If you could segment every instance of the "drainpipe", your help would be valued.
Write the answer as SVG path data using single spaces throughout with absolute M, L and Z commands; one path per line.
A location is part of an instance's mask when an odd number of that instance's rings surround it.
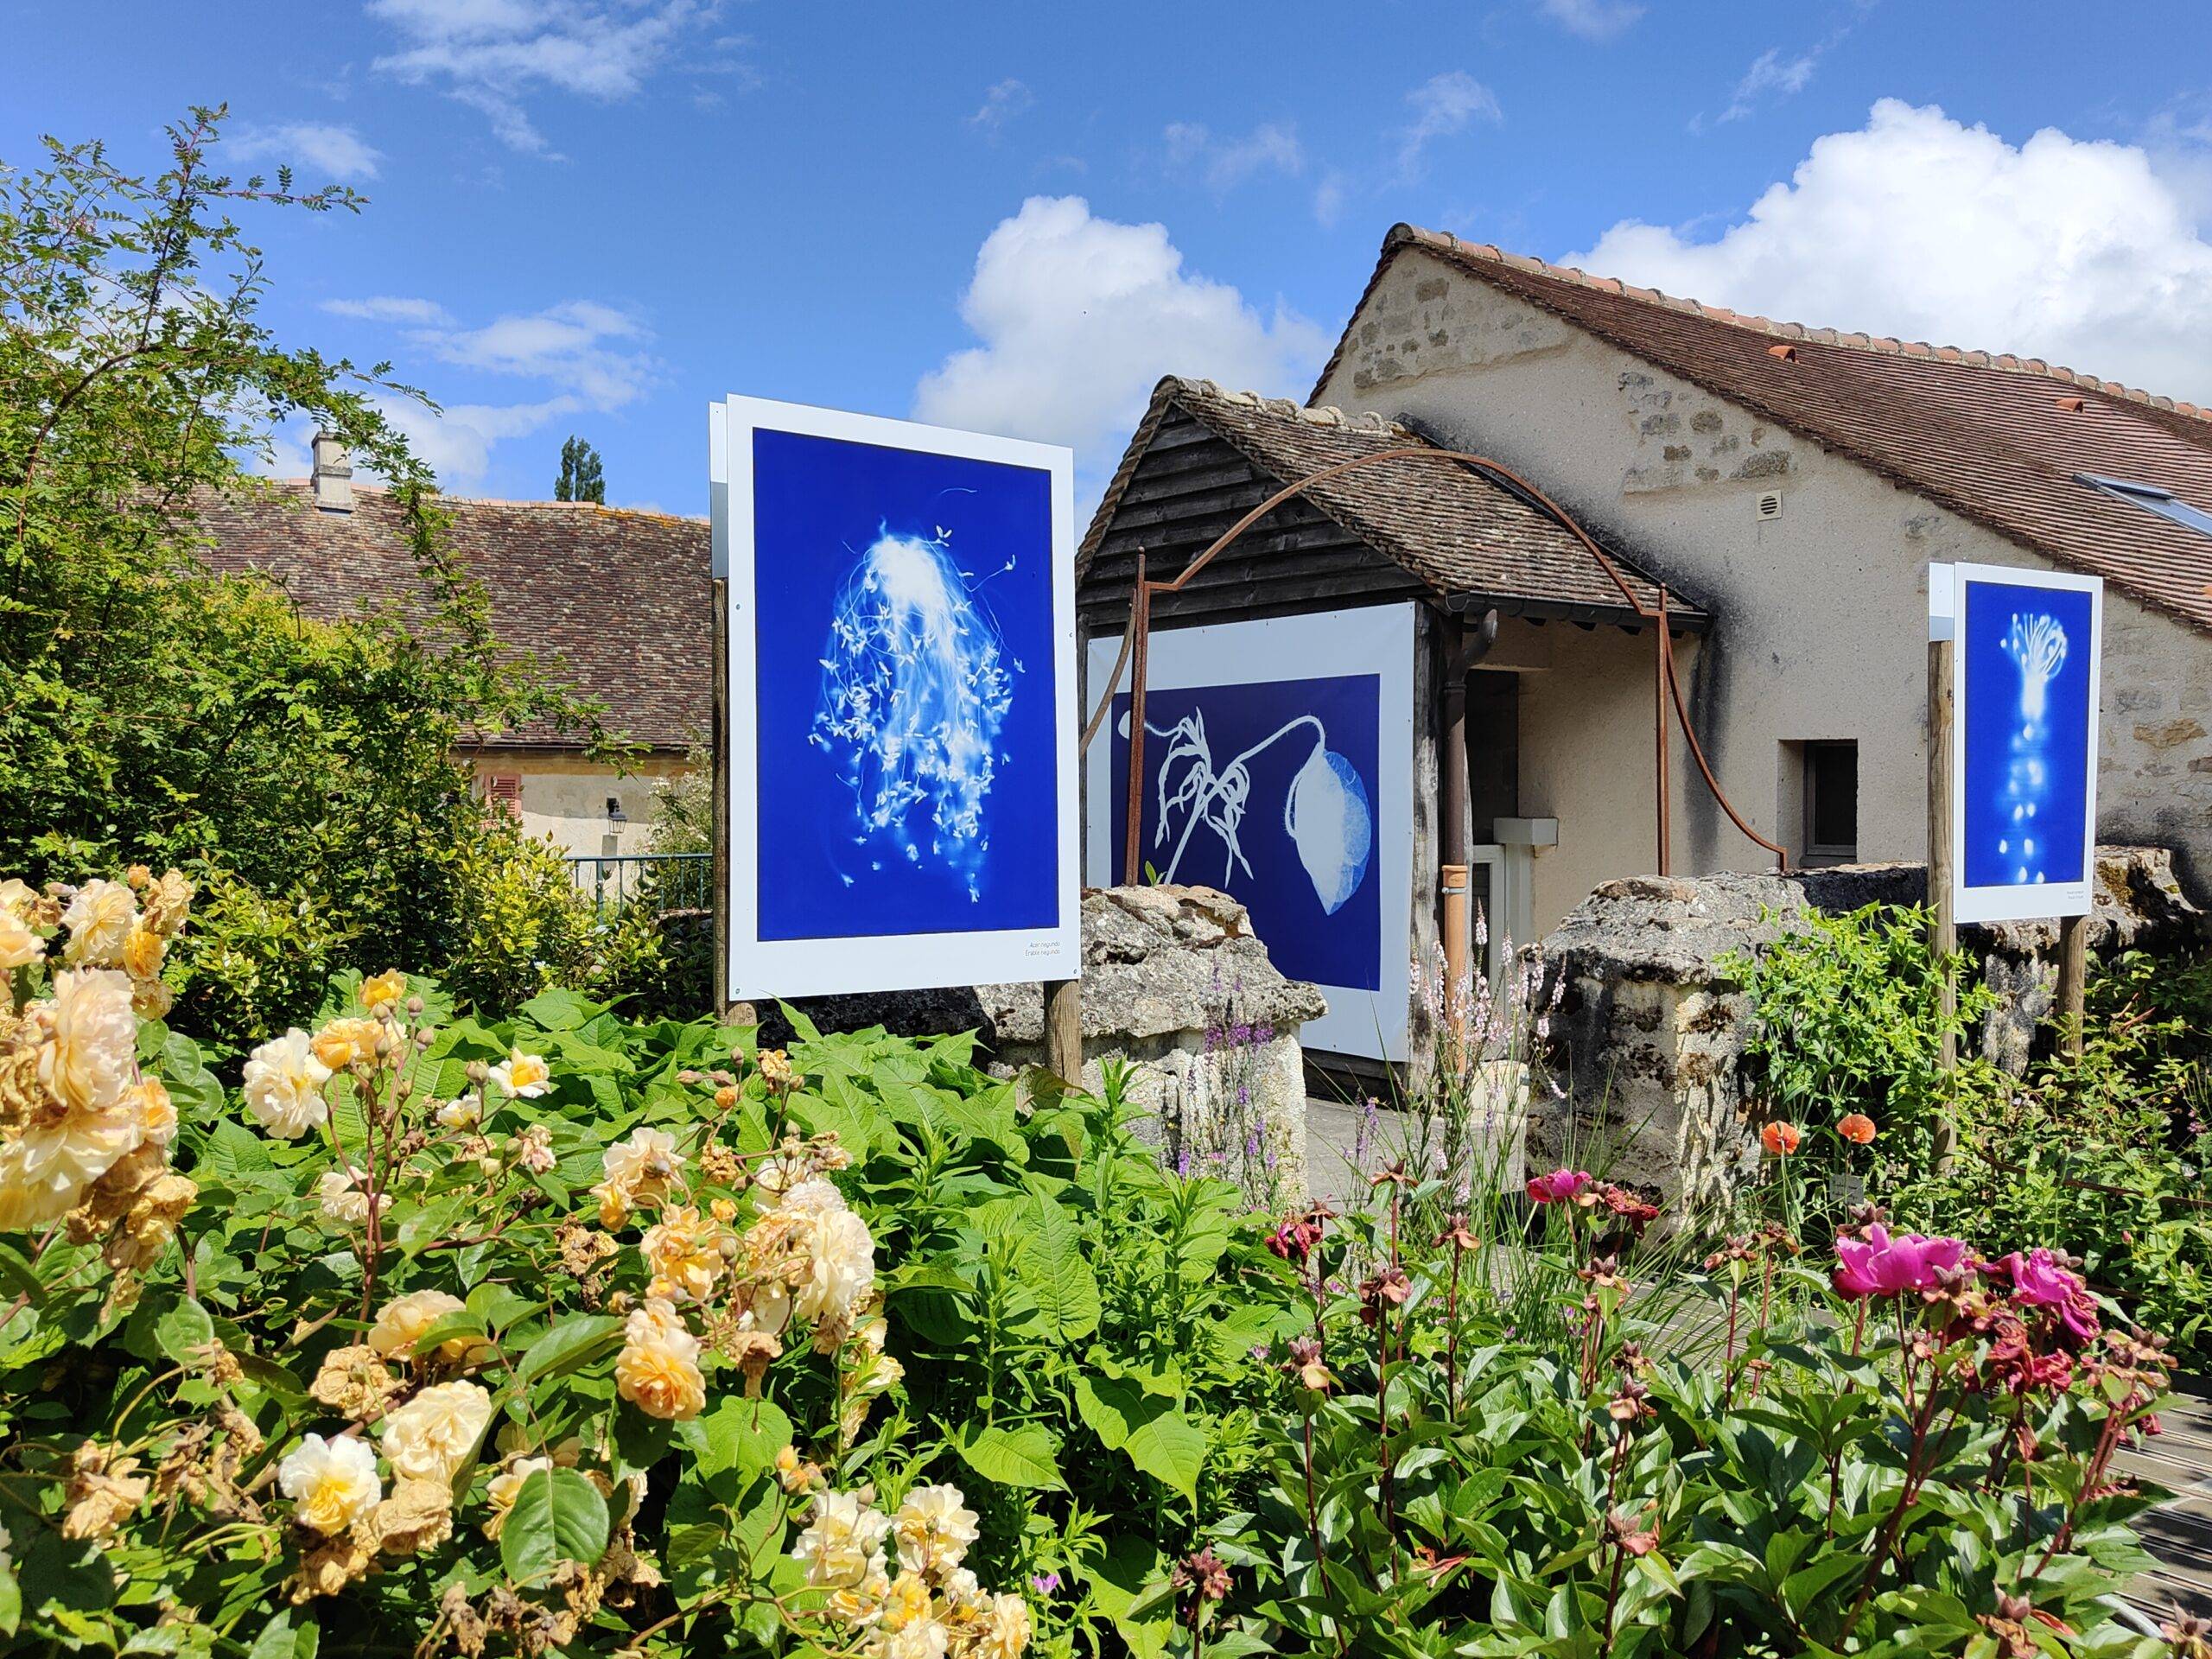
M 1446 978 L 1446 1000 L 1455 1051 L 1465 1041 L 1466 1001 L 1461 988 L 1471 983 L 1468 957 L 1470 877 L 1467 841 L 1468 784 L 1465 706 L 1467 674 L 1488 655 L 1496 640 L 1499 614 L 1491 607 L 1471 630 L 1459 615 L 1447 614 L 1443 624 L 1444 682 L 1440 703 L 1440 919 Z

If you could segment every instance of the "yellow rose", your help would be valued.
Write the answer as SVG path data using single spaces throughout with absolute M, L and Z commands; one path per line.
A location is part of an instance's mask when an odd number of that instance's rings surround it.
M 142 924 L 133 928 L 125 938 L 121 953 L 122 967 L 134 980 L 145 981 L 156 978 L 161 972 L 167 948 L 166 941 Z
M 358 1063 L 373 1062 L 382 1028 L 376 1020 L 359 1018 L 335 1019 L 314 1035 L 311 1046 L 316 1059 L 334 1073 L 343 1071 Z
M 327 1536 L 346 1529 L 375 1507 L 381 1496 L 373 1450 L 359 1439 L 342 1437 L 327 1440 L 321 1434 L 308 1433 L 278 1467 L 280 1489 L 295 1502 L 295 1516 L 302 1525 Z
M 359 995 L 361 1005 L 372 1015 L 384 1007 L 397 1006 L 406 994 L 406 977 L 396 968 L 365 979 L 360 985 Z
M 625 1332 L 625 1345 L 616 1362 L 617 1390 L 649 1415 L 665 1420 L 682 1421 L 696 1416 L 705 1404 L 704 1381 L 697 1363 L 701 1346 L 668 1301 L 655 1297 L 631 1314 Z

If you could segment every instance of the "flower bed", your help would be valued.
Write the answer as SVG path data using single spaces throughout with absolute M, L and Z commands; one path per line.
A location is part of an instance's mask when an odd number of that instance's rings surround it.
M 1232 1184 L 1166 1171 L 1129 1132 L 1122 1104 L 978 1074 L 965 1042 L 801 1033 L 787 1054 L 708 1022 L 632 1024 L 570 993 L 547 993 L 500 1020 L 454 1013 L 434 986 L 393 973 L 339 981 L 315 1027 L 271 1035 L 229 1090 L 156 1017 L 163 943 L 184 925 L 188 891 L 143 873 L 72 893 L 0 892 L 0 950 L 11 995 L 0 1032 L 0 1630 L 50 1646 L 303 1659 L 322 1652 L 770 1651 L 1014 1659 L 1018 1654 L 2108 1652 L 2133 1641 L 2102 1598 L 2140 1564 L 2111 1457 L 2149 1418 L 2164 1377 L 2158 1344 L 2119 1329 L 2061 1259 L 1891 1233 L 1871 1214 L 1841 1240 L 1832 1281 L 1781 1228 L 1729 1241 L 1694 1271 L 1644 1241 L 1654 1206 L 1579 1170 L 1554 1171 L 1472 1224 L 1450 1184 L 1390 1167 L 1351 1214 L 1249 1215 Z

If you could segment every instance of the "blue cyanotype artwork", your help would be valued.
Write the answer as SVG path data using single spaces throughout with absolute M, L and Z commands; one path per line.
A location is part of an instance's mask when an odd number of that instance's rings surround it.
M 760 428 L 753 434 L 760 938 L 778 940 L 1040 928 L 1057 922 L 1057 782 L 1050 474 L 1041 469 Z
M 1968 581 L 1966 584 L 1959 644 L 1967 689 L 1961 738 L 1963 874 L 1967 887 L 2077 882 L 2084 879 L 2085 816 L 2089 798 L 2088 737 L 2095 693 L 2091 683 L 2093 598 L 2086 591 Z
M 1372 871 L 1376 823 L 1379 677 L 1358 676 L 1147 690 L 1141 856 L 1163 880 L 1215 886 L 1243 902 L 1276 967 L 1287 976 L 1333 986 L 1373 990 L 1382 984 L 1379 882 Z M 1114 703 L 1111 809 L 1119 818 L 1128 791 L 1129 697 L 1122 693 Z M 1122 836 L 1112 841 L 1115 880 L 1124 881 Z

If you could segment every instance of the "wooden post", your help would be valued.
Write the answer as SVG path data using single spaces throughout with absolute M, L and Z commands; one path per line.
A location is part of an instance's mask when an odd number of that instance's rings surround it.
M 1953 639 L 1944 638 L 1929 642 L 1927 671 L 1927 900 L 1931 914 L 1928 944 L 1939 984 L 1939 1014 L 1943 1022 L 1938 1063 L 1947 1075 L 1957 1068 L 1954 959 L 1956 950 L 1956 929 L 1952 910 L 1954 714 L 1952 696 Z M 1937 1173 L 1948 1169 L 1955 1148 L 1956 1129 L 1947 1113 L 1939 1111 L 1934 1128 L 1934 1158 Z
M 1669 734 L 1667 707 L 1669 693 L 1668 677 L 1669 632 L 1667 593 L 1662 585 L 1658 590 L 1655 633 L 1656 646 L 1655 656 L 1655 831 L 1656 845 L 1656 874 L 1664 877 L 1671 874 L 1669 777 Z
M 2088 921 L 2087 913 L 2062 918 L 2060 924 L 2058 973 L 2055 1009 L 2065 1052 L 2077 1059 L 2083 1052 Z
M 1132 887 L 1144 884 L 1141 844 L 1145 753 L 1145 723 L 1147 683 L 1150 597 L 1145 552 L 1140 548 L 1135 556 L 1135 575 L 1132 597 L 1132 622 L 1130 730 L 1128 748 L 1128 777 L 1124 804 L 1122 883 Z
M 1073 1089 L 1083 1087 L 1084 1052 L 1079 979 L 1046 981 L 1043 985 L 1046 1068 Z
M 712 999 L 715 1018 L 721 1019 L 728 1007 L 729 906 L 729 796 L 728 704 L 728 582 L 718 578 L 711 582 L 713 614 L 710 646 L 713 653 L 711 728 L 712 811 Z
M 1465 630 L 1462 618 L 1446 617 L 1440 639 L 1443 677 L 1440 699 L 1439 766 L 1440 924 L 1446 976 L 1445 1002 L 1451 1038 L 1456 1050 L 1465 1036 L 1470 942 L 1469 874 L 1467 861 L 1468 770 L 1466 733 Z

